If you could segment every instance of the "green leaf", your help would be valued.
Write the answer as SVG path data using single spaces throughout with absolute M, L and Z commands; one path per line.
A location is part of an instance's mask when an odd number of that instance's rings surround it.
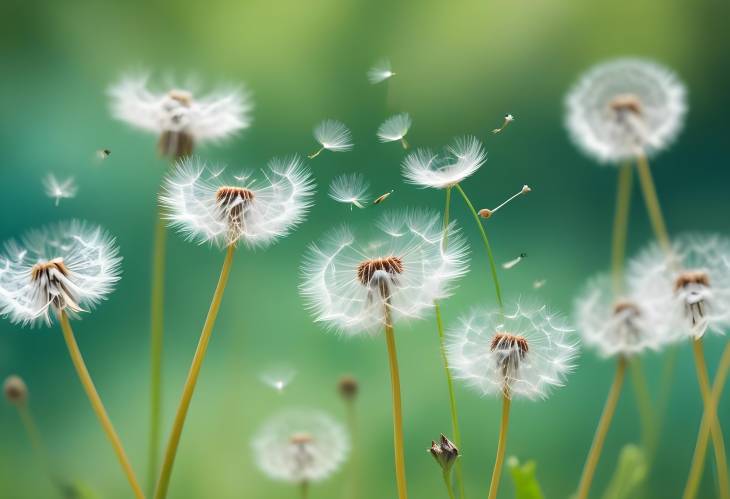
M 512 456 L 507 461 L 507 465 L 514 484 L 515 492 L 515 499 L 544 499 L 541 489 L 535 475 L 536 473 L 536 461 L 530 460 L 521 465 L 516 457 Z
M 634 444 L 627 444 L 622 449 L 619 456 L 617 466 L 613 476 L 606 490 L 603 495 L 603 499 L 628 499 L 636 496 L 643 484 L 647 476 L 648 466 L 644 452 L 640 447 Z
M 98 499 L 99 496 L 87 485 L 80 481 L 67 482 L 63 481 L 59 481 L 57 484 L 61 497 L 65 499 Z

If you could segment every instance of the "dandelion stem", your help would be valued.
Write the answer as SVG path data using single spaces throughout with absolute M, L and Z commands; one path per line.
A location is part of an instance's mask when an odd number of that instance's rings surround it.
M 452 482 L 450 472 L 444 471 L 443 474 L 443 478 L 448 494 L 449 499 L 455 499 L 455 495 L 453 491 Z
M 717 406 L 716 401 L 711 392 L 707 367 L 704 354 L 703 344 L 701 339 L 692 340 L 693 351 L 694 355 L 699 387 L 704 405 L 704 414 L 709 420 L 709 426 L 714 450 L 720 496 L 722 499 L 726 499 L 730 498 L 730 485 L 728 482 L 728 466 L 726 456 L 723 436 L 721 427 L 717 417 Z
M 135 497 L 143 499 L 144 495 L 123 448 L 122 443 L 115 430 L 92 380 L 77 344 L 67 314 L 62 309 L 59 314 L 59 321 L 69 353 L 82 385 L 101 424 L 105 433 L 110 441 L 125 474 L 134 492 Z
M 162 213 L 158 213 L 155 230 L 153 252 L 153 258 L 151 304 L 150 372 L 150 420 L 148 450 L 148 465 L 147 476 L 149 497 L 153 494 L 158 465 L 160 440 L 162 368 L 164 304 L 164 285 L 166 246 L 166 232 L 165 223 L 162 217 Z
M 631 165 L 625 163 L 620 169 L 618 176 L 618 181 L 615 212 L 612 236 L 612 276 L 614 292 L 617 295 L 622 292 L 623 282 L 623 270 L 626 247 L 630 208 L 631 194 L 633 179 L 633 173 Z
M 185 384 L 165 453 L 163 463 L 155 493 L 155 499 L 164 499 L 167 495 L 172 470 L 183 428 L 193 394 L 206 353 L 212 332 L 218 313 L 231 268 L 236 245 L 230 244 L 227 249 L 220 275 L 201 334 Z
M 357 419 L 357 413 L 354 398 L 350 398 L 346 401 L 347 413 L 347 418 L 348 426 L 352 442 L 352 458 L 349 465 L 349 477 L 345 497 L 352 499 L 358 498 L 359 478 L 359 456 L 360 452 Z
M 390 369 L 392 391 L 393 407 L 394 445 L 396 480 L 399 499 L 407 499 L 407 492 L 405 468 L 404 443 L 402 424 L 402 413 L 400 380 L 396 348 L 394 333 L 390 313 L 389 305 L 385 306 L 385 331 L 389 361 Z
M 511 400 L 509 393 L 506 390 L 503 394 L 502 413 L 498 445 L 496 458 L 491 480 L 488 498 L 493 499 L 497 497 L 505 454 L 507 438 Z
M 409 148 L 409 144 L 404 135 L 403 137 L 401 137 L 400 141 L 404 150 Z
M 496 265 L 488 238 L 480 218 L 472 203 L 460 185 L 456 184 L 454 187 L 458 190 L 470 210 L 475 221 L 479 228 L 482 240 L 486 249 L 489 261 L 490 269 L 495 288 L 497 302 L 501 312 L 504 308 L 501 290 L 498 278 Z
M 623 356 L 619 358 L 613 383 L 611 387 L 600 419 L 593 440 L 582 474 L 577 494 L 575 499 L 586 499 L 593 479 L 606 437 L 608 431 L 618 402 L 625 375 L 627 361 Z
M 305 480 L 301 482 L 300 487 L 300 499 L 307 499 L 309 495 L 308 493 L 309 491 L 309 482 Z
M 650 393 L 647 384 L 646 378 L 641 365 L 639 357 L 634 357 L 631 361 L 630 365 L 632 382 L 641 425 L 642 444 L 649 466 L 653 459 L 656 442 L 655 423 L 654 411 L 652 406 Z
M 309 159 L 313 159 L 317 157 L 324 149 L 324 147 L 321 147 L 320 149 L 313 153 L 309 155 L 308 156 Z
M 710 430 L 710 418 L 706 409 L 702 417 L 689 475 L 689 476 L 682 499 L 694 499 L 696 495 L 704 468 L 707 448 L 709 440 Z M 728 342 L 725 347 L 718 365 L 717 371 L 711 393 L 714 406 L 716 409 L 723 391 L 728 372 L 730 371 L 730 342 Z
M 637 159 L 637 166 L 638 174 L 647 210 L 654 233 L 662 248 L 668 253 L 671 251 L 671 246 L 661 207 L 648 161 L 644 154 L 640 154 Z

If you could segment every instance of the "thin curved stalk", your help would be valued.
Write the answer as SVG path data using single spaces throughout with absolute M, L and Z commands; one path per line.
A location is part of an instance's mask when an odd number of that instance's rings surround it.
M 235 250 L 235 245 L 229 245 L 227 249 L 220 275 L 192 362 L 177 411 L 167 446 L 155 493 L 155 499 L 164 499 L 167 494 L 173 466 L 186 417 L 205 356 L 212 332 L 218 313 L 229 275 Z
M 468 207 L 479 229 L 481 237 L 487 252 L 489 262 L 490 270 L 494 284 L 496 297 L 500 310 L 503 311 L 504 307 L 501 289 L 497 273 L 497 269 L 495 261 L 486 232 L 479 216 L 473 205 L 460 185 L 456 184 L 454 187 L 458 190 Z
M 308 491 L 309 493 L 309 482 L 305 481 L 303 481 L 300 485 L 300 499 L 307 499 L 309 496 Z
M 59 314 L 59 321 L 69 353 L 82 385 L 86 393 L 107 437 L 111 443 L 124 472 L 137 499 L 144 499 L 144 495 L 125 452 L 121 441 L 115 430 L 92 380 L 77 344 L 67 314 L 62 309 Z
M 631 375 L 634 392 L 640 420 L 642 438 L 641 439 L 645 454 L 650 464 L 653 459 L 656 443 L 656 437 L 655 426 L 656 422 L 646 379 L 640 361 L 639 357 L 631 358 Z
M 503 393 L 502 408 L 502 412 L 500 429 L 497 452 L 491 480 L 488 499 L 496 499 L 499 488 L 506 448 L 511 400 L 508 392 Z
M 575 499 L 586 499 L 599 461 L 602 450 L 620 395 L 625 375 L 626 367 L 627 363 L 625 357 L 620 357 L 618 361 L 616 372 L 600 419 L 593 440 L 582 474 L 577 494 Z
M 662 248 L 668 253 L 671 251 L 671 245 L 661 207 L 657 194 L 653 177 L 645 154 L 640 154 L 637 159 L 637 166 L 638 174 L 647 210 L 654 233 Z
M 357 413 L 354 399 L 351 398 L 346 401 L 347 419 L 348 427 L 351 438 L 352 456 L 349 465 L 349 478 L 345 490 L 345 497 L 352 499 L 356 499 L 359 495 L 358 493 L 359 489 L 360 459 L 359 436 L 357 420 Z
M 396 481 L 398 494 L 398 499 L 407 499 L 407 491 L 405 467 L 404 446 L 402 415 L 402 407 L 400 381 L 396 347 L 393 328 L 388 305 L 386 305 L 386 310 L 385 314 L 386 320 L 385 331 L 391 379 L 393 411 L 394 445 Z
M 623 269 L 625 257 L 629 218 L 631 195 L 633 180 L 632 165 L 626 164 L 619 169 L 615 213 L 612 234 L 612 277 L 615 294 L 619 295 L 623 289 Z
M 702 417 L 689 475 L 683 496 L 683 499 L 694 499 L 697 493 L 705 463 L 706 452 L 709 441 L 710 429 L 710 418 L 708 412 L 705 410 Z M 718 365 L 714 383 L 711 394 L 715 407 L 717 407 L 723 391 L 730 367 L 730 342 L 728 342 L 725 347 Z
M 455 499 L 450 472 L 443 472 L 443 478 L 445 486 L 446 487 L 449 499 Z

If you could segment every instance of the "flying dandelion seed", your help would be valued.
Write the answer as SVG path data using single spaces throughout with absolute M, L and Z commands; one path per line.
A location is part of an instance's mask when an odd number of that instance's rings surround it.
M 351 150 L 353 147 L 351 132 L 343 123 L 336 120 L 329 119 L 322 122 L 314 129 L 314 136 L 317 142 L 321 145 L 320 149 L 308 156 L 311 160 L 316 157 L 325 149 L 335 152 L 345 152 Z
M 338 202 L 348 204 L 362 209 L 365 208 L 366 199 L 368 196 L 369 184 L 366 180 L 363 174 L 357 173 L 339 175 L 334 178 L 329 187 L 329 197 Z
M 502 264 L 502 268 L 509 270 L 510 269 L 514 267 L 518 264 L 525 258 L 527 257 L 527 253 L 521 253 L 519 256 L 514 259 L 509 261 Z
M 385 193 L 380 196 L 373 201 L 373 205 L 377 205 L 382 203 L 390 197 L 394 191 L 395 190 L 391 190 L 391 191 Z
M 407 113 L 400 113 L 389 118 L 381 124 L 377 132 L 377 136 L 381 142 L 391 142 L 400 141 L 404 149 L 408 149 L 409 145 L 405 138 L 410 128 L 412 123 L 410 115 Z
M 523 185 L 522 189 L 502 203 L 493 209 L 487 209 L 485 208 L 478 211 L 478 215 L 483 218 L 486 219 L 490 218 L 493 214 L 508 204 L 516 198 L 527 193 L 531 192 L 533 190 L 527 185 Z
M 541 279 L 539 280 L 535 280 L 533 283 L 533 289 L 537 289 L 535 290 L 542 288 L 547 282 L 547 280 L 545 279 Z
M 501 133 L 504 129 L 506 129 L 509 124 L 513 122 L 515 118 L 512 114 L 505 114 L 503 123 L 500 128 L 493 129 L 492 132 L 493 134 L 497 134 Z
M 418 149 L 407 156 L 402 163 L 403 174 L 407 182 L 423 187 L 442 189 L 454 186 L 476 172 L 485 162 L 487 158 L 487 154 L 479 140 L 472 136 L 466 136 L 454 140 L 452 144 L 446 147 L 443 153 L 437 154 L 427 149 Z
M 69 177 L 63 180 L 58 180 L 54 175 L 50 173 L 44 177 L 43 182 L 44 189 L 47 196 L 55 200 L 55 206 L 59 206 L 60 200 L 63 199 L 70 199 L 76 196 L 78 190 L 73 177 Z
M 286 366 L 277 366 L 268 369 L 261 374 L 260 377 L 261 382 L 279 392 L 281 392 L 293 381 L 297 374 L 296 370 Z
M 104 160 L 108 158 L 111 154 L 111 150 L 107 149 L 99 149 L 101 150 L 97 150 L 95 154 L 96 158 L 100 160 Z
M 382 59 L 375 64 L 367 73 L 368 81 L 374 85 L 382 82 L 396 75 L 391 69 L 391 62 L 387 59 Z

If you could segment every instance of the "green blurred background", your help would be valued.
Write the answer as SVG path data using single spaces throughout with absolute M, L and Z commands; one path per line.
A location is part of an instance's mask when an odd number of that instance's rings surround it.
M 80 346 L 140 478 L 145 481 L 148 417 L 149 295 L 151 244 L 156 208 L 156 193 L 167 164 L 155 155 L 155 139 L 110 119 L 105 89 L 129 69 L 148 68 L 158 77 L 197 75 L 203 83 L 244 82 L 255 96 L 255 126 L 231 142 L 198 150 L 201 156 L 236 166 L 263 166 L 271 156 L 313 151 L 312 126 L 324 118 L 337 118 L 351 126 L 357 147 L 350 153 L 325 153 L 311 163 L 319 185 L 318 201 L 305 225 L 270 250 L 239 252 L 179 450 L 170 493 L 173 498 L 291 498 L 296 490 L 263 477 L 254 467 L 249 439 L 270 414 L 290 406 L 322 408 L 344 420 L 344 408 L 334 389 L 340 375 L 351 372 L 361 381 L 360 416 L 364 482 L 360 498 L 394 497 L 388 372 L 383 338 L 343 339 L 313 326 L 296 291 L 302 250 L 332 225 L 346 220 L 356 227 L 370 224 L 382 207 L 353 211 L 326 198 L 327 183 L 338 173 L 360 171 L 370 177 L 374 194 L 396 189 L 382 209 L 416 205 L 442 209 L 443 193 L 403 185 L 399 171 L 403 152 L 398 144 L 378 144 L 374 134 L 379 122 L 394 112 L 408 111 L 415 121 L 408 138 L 413 145 L 440 147 L 456 135 L 474 133 L 485 141 L 490 160 L 464 187 L 479 207 L 493 206 L 528 182 L 534 189 L 487 224 L 499 262 L 526 252 L 529 258 L 501 276 L 509 298 L 538 293 L 556 309 L 569 313 L 574 295 L 589 275 L 607 268 L 616 174 L 577 153 L 563 129 L 562 98 L 581 71 L 604 58 L 630 54 L 654 58 L 675 69 L 689 88 L 690 111 L 685 130 L 671 149 L 653 160 L 656 180 L 670 230 L 728 231 L 727 111 L 730 107 L 729 4 L 726 0 L 678 1 L 392 1 L 104 2 L 97 1 L 33 2 L 5 0 L 0 18 L 0 169 L 0 240 L 18 236 L 27 228 L 76 216 L 102 224 L 117 236 L 124 258 L 124 276 L 109 301 L 75 325 Z M 30 386 L 32 408 L 60 472 L 86 482 L 101 497 L 130 497 L 128 486 L 81 389 L 57 328 L 22 329 L 0 321 L 0 376 L 20 373 Z M 584 351 L 577 371 L 546 402 L 515 402 L 507 454 L 538 461 L 538 477 L 548 498 L 566 497 L 574 490 L 613 372 L 613 364 Z M 410 496 L 417 499 L 445 497 L 439 472 L 425 449 L 440 432 L 450 432 L 447 398 L 433 318 L 397 331 L 403 387 Z M 177 234 L 169 234 L 164 379 L 164 428 L 167 433 L 222 261 L 221 251 L 184 242 Z M 645 498 L 678 497 L 685 482 L 701 411 L 690 351 L 682 346 L 659 456 Z M 463 463 L 470 497 L 486 496 L 498 431 L 499 403 L 457 386 L 463 436 Z M 0 406 L 0 496 L 11 498 L 54 498 L 54 492 L 35 460 L 14 408 L 3 402 Z M 455 198 L 454 214 L 465 226 L 473 247 L 472 271 L 443 308 L 447 324 L 476 304 L 492 304 L 494 299 L 479 241 L 462 204 Z M 621 447 L 640 438 L 632 390 L 627 383 L 595 480 L 595 497 L 605 488 Z M 80 194 L 56 207 L 43 193 L 41 178 L 48 172 L 76 176 Z M 257 379 L 268 366 L 284 363 L 300 373 L 284 394 L 275 393 Z M 640 196 L 634 193 L 629 241 L 630 254 L 650 240 L 651 234 Z M 369 66 L 387 55 L 398 75 L 385 84 L 370 86 L 364 76 Z M 314 498 L 341 498 L 344 473 L 312 489 Z M 663 358 L 654 354 L 643 360 L 655 393 Z M 706 346 L 712 370 L 725 340 L 711 337 Z M 517 119 L 502 135 L 488 134 L 508 111 Z M 700 497 L 715 497 L 709 466 Z M 719 415 L 730 431 L 730 397 L 725 397 Z M 99 165 L 93 152 L 109 147 L 112 157 Z M 513 497 L 506 474 L 500 497 Z M 548 283 L 535 293 L 531 286 L 537 278 Z

